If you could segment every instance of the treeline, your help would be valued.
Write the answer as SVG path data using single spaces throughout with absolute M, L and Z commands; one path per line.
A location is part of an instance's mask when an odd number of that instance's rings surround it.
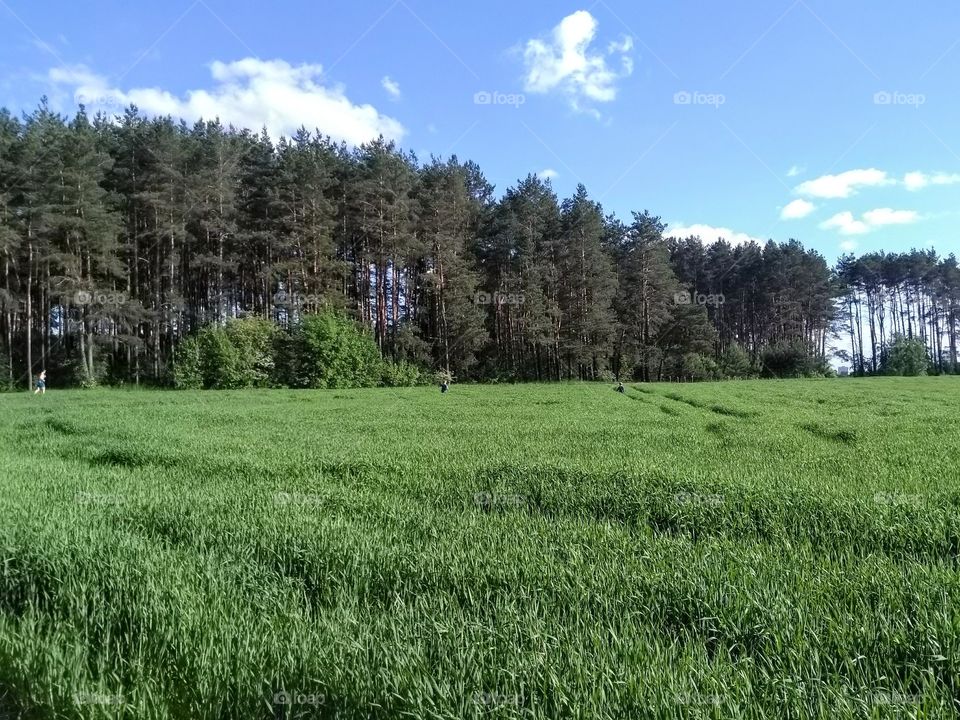
M 695 379 L 825 373 L 830 336 L 847 324 L 858 370 L 878 371 L 887 332 L 882 305 L 896 302 L 897 328 L 927 339 L 939 369 L 955 368 L 956 262 L 950 259 L 955 272 L 943 287 L 913 273 L 880 290 L 846 270 L 849 258 L 833 271 L 821 256 L 796 242 L 740 245 L 671 237 L 659 218 L 644 210 L 625 221 L 606 213 L 581 185 L 571 198 L 559 200 L 548 183 L 530 174 L 498 198 L 476 164 L 452 158 L 423 161 L 381 139 L 355 149 L 306 130 L 275 143 L 267 136 L 206 121 L 190 126 L 169 118 L 143 119 L 132 106 L 120 119 L 89 118 L 82 109 L 71 120 L 51 112 L 45 102 L 21 119 L 0 111 L 0 247 L 3 269 L 0 353 L 7 385 L 22 386 L 43 367 L 53 383 L 172 383 L 177 347 L 207 326 L 225 327 L 230 318 L 259 317 L 290 333 L 310 315 L 339 310 L 369 330 L 383 359 L 432 370 L 445 370 L 460 380 Z M 849 318 L 879 323 L 868 346 Z
M 960 317 L 960 270 L 955 256 L 940 259 L 933 249 L 900 254 L 870 253 L 860 257 L 844 256 L 839 260 L 836 270 L 841 290 L 841 308 L 839 319 L 844 331 L 849 334 L 849 352 L 840 353 L 851 365 L 857 374 L 881 373 L 889 365 L 888 356 L 895 341 L 900 338 L 921 341 L 927 348 L 931 372 L 952 373 L 960 372 L 957 363 L 957 336 Z

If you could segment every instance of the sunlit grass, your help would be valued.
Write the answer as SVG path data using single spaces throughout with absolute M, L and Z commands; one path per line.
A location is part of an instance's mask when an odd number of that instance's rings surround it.
M 954 717 L 960 705 L 960 430 L 960 381 L 931 378 L 629 386 L 625 397 L 604 385 L 455 386 L 446 396 L 431 388 L 311 392 L 57 392 L 0 398 L 0 693 L 0 705 L 42 718 L 551 717 Z

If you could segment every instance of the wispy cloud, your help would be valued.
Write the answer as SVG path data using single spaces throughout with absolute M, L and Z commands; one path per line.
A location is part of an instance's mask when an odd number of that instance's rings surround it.
M 385 91 L 389 94 L 392 99 L 397 100 L 401 99 L 401 89 L 399 84 L 388 76 L 386 76 L 382 79 L 381 84 Z
M 903 182 L 907 189 L 911 191 L 918 191 L 932 185 L 948 185 L 960 183 L 960 174 L 952 174 L 942 173 L 926 174 L 922 172 L 916 171 L 906 173 Z

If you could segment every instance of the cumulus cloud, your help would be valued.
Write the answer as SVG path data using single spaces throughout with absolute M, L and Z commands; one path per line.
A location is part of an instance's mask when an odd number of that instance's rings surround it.
M 855 235 L 864 234 L 870 231 L 869 226 L 861 220 L 856 220 L 851 211 L 845 211 L 836 214 L 820 224 L 820 229 L 837 229 L 842 235 Z
M 805 182 L 796 187 L 797 193 L 807 196 L 828 199 L 847 198 L 857 193 L 861 187 L 882 186 L 896 183 L 886 172 L 874 168 L 852 170 L 834 175 L 826 175 Z
M 760 238 L 751 236 L 746 233 L 734 231 L 728 228 L 711 226 L 704 224 L 695 224 L 689 225 L 680 224 L 668 229 L 664 235 L 668 237 L 683 238 L 696 236 L 707 243 L 712 243 L 719 239 L 725 240 L 733 246 L 742 245 L 752 242 L 763 244 L 764 240 Z
M 538 177 L 545 180 L 552 180 L 558 177 L 559 173 L 555 169 L 547 168 L 537 173 Z
M 910 224 L 918 221 L 921 216 L 914 210 L 894 210 L 890 208 L 879 208 L 863 213 L 858 219 L 849 211 L 839 212 L 819 225 L 821 229 L 836 229 L 843 235 L 864 235 L 874 229 L 886 226 Z
M 907 189 L 911 191 L 918 191 L 930 185 L 948 185 L 960 183 L 960 174 L 952 174 L 942 173 L 926 174 L 922 172 L 916 171 L 906 173 L 903 182 Z
M 596 20 L 587 10 L 580 10 L 562 19 L 547 38 L 531 39 L 525 44 L 524 59 L 526 72 L 525 90 L 535 93 L 563 92 L 575 110 L 585 110 L 585 105 L 611 102 L 616 98 L 618 81 L 633 72 L 633 62 L 629 54 L 633 47 L 633 40 L 629 37 L 608 44 L 606 53 L 593 47 L 598 25 Z M 608 59 L 616 60 L 619 55 L 619 70 L 608 65 Z
M 401 95 L 400 84 L 393 80 L 388 76 L 386 76 L 382 79 L 381 84 L 384 89 L 390 95 L 392 99 L 400 99 Z
M 219 118 L 224 122 L 256 130 L 266 127 L 271 136 L 292 135 L 301 125 L 355 145 L 374 139 L 381 134 L 390 139 L 401 140 L 406 131 L 399 121 L 381 113 L 373 105 L 353 103 L 346 95 L 343 87 L 321 84 L 322 66 L 313 64 L 292 65 L 282 60 L 263 60 L 247 58 L 234 62 L 215 61 L 210 65 L 212 88 L 189 90 L 181 97 L 159 88 L 134 88 L 126 90 L 111 87 L 107 79 L 82 66 L 53 68 L 48 77 L 54 84 L 72 89 L 75 102 L 87 104 L 92 110 L 103 109 L 115 111 L 132 103 L 147 115 L 170 115 L 190 121 Z
M 816 208 L 815 204 L 803 199 L 796 199 L 784 207 L 781 212 L 781 219 L 800 219 L 805 217 L 812 213 Z
M 872 227 L 879 227 L 889 225 L 911 224 L 919 220 L 919 215 L 916 211 L 910 210 L 894 210 L 890 208 L 880 208 L 863 213 L 863 219 Z

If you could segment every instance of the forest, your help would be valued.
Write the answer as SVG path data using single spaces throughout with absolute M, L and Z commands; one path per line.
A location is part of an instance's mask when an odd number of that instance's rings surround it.
M 549 182 L 531 173 L 498 195 L 475 162 L 431 157 L 427 162 L 383 139 L 353 148 L 306 129 L 275 142 L 266 134 L 207 121 L 190 125 L 169 117 L 145 118 L 132 106 L 119 116 L 88 116 L 82 107 L 72 118 L 53 112 L 45 99 L 23 118 L 0 110 L 0 251 L 4 268 L 0 299 L 0 386 L 28 387 L 34 374 L 47 368 L 53 385 L 126 384 L 171 385 L 178 346 L 205 329 L 255 317 L 289 331 L 314 314 L 338 313 L 362 327 L 384 360 L 448 373 L 460 381 L 540 381 L 574 379 L 689 380 L 831 374 L 831 358 L 861 375 L 889 373 L 891 348 L 901 341 L 925 348 L 924 373 L 956 373 L 960 272 L 955 256 L 941 258 L 933 249 L 842 256 L 835 265 L 794 239 L 734 245 L 714 238 L 673 237 L 662 219 L 645 209 L 623 219 L 607 212 L 580 185 L 570 198 L 558 198 Z

